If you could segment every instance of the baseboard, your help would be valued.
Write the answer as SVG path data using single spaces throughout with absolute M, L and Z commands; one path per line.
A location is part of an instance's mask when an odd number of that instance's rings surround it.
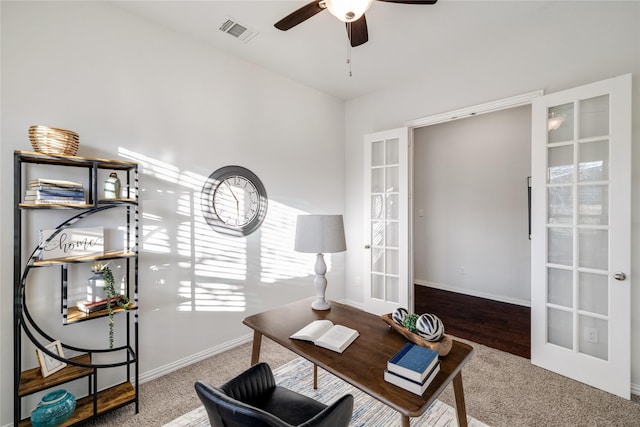
M 482 292 L 474 290 L 462 289 L 438 283 L 426 281 L 414 280 L 416 285 L 424 286 L 446 291 L 477 297 L 483 298 L 495 301 L 507 303 L 527 307 L 531 307 L 530 301 L 506 297 Z
M 356 301 L 349 299 L 344 299 L 340 301 L 338 301 L 346 305 L 348 305 L 359 309 L 364 311 L 364 306 L 363 302 Z
M 235 339 L 207 349 L 176 361 L 143 373 L 139 377 L 140 384 L 151 381 L 168 374 L 177 370 L 213 356 L 229 350 L 241 345 L 252 342 L 253 337 L 253 333 L 249 333 Z M 339 302 L 362 309 L 362 303 L 348 300 L 339 300 Z
M 166 375 L 177 370 L 226 351 L 246 343 L 252 342 L 253 334 L 249 333 L 240 337 L 222 344 L 202 351 L 155 369 L 142 373 L 139 378 L 140 383 L 144 383 Z

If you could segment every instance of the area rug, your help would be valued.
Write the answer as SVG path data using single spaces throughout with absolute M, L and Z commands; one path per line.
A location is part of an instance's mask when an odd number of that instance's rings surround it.
M 385 427 L 401 425 L 401 417 L 399 413 L 342 380 L 320 368 L 318 370 L 318 390 L 313 390 L 313 367 L 312 363 L 302 358 L 298 358 L 274 370 L 274 376 L 278 385 L 282 386 L 306 395 L 326 404 L 330 404 L 344 394 L 351 393 L 354 397 L 354 410 L 350 426 L 359 427 Z M 455 409 L 437 399 L 420 418 L 411 418 L 411 427 L 457 427 Z M 202 406 L 164 425 L 164 427 L 210 427 L 206 411 Z M 467 424 L 471 427 L 488 427 L 487 425 L 469 416 Z

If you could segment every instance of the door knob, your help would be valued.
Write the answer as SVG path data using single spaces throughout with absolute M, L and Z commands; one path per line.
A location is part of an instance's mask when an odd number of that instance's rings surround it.
M 364 247 L 364 249 L 370 249 L 370 245 L 369 244 L 365 244 Z
M 626 278 L 626 276 L 624 272 L 618 272 L 620 271 L 616 272 L 615 272 L 612 277 L 617 280 L 620 281 L 624 281 Z

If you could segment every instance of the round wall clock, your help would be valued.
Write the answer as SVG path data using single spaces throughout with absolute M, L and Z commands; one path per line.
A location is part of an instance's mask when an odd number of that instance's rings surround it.
M 213 172 L 209 177 L 203 187 L 201 203 L 204 216 L 208 224 L 217 232 L 238 236 L 247 236 L 257 229 L 266 217 L 267 207 L 267 196 L 265 188 L 259 178 L 252 171 L 240 166 L 225 166 Z

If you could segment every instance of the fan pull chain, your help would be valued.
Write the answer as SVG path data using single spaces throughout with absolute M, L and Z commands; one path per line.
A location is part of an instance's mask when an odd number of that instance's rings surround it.
M 347 28 L 349 35 L 348 39 L 347 40 L 347 59 L 346 61 L 349 67 L 348 74 L 349 77 L 352 77 L 351 53 L 351 44 L 352 30 L 352 26 L 351 22 L 347 22 Z

